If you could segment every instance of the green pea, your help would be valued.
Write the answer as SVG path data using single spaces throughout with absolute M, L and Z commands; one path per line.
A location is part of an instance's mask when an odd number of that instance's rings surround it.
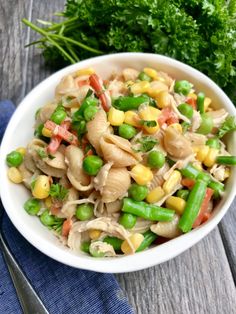
M 178 189 L 177 196 L 178 197 L 179 197 L 185 200 L 187 200 L 189 194 L 189 190 L 183 189 L 179 190 Z
M 92 204 L 82 204 L 78 206 L 76 210 L 76 218 L 82 221 L 89 220 L 93 215 L 93 209 L 94 209 Z
M 154 151 L 156 150 L 152 151 L 148 154 L 147 160 L 148 166 L 150 166 L 152 168 L 159 168 L 163 167 L 163 166 L 165 162 L 165 157 L 163 153 L 159 151 Z
M 122 213 L 119 219 L 119 224 L 123 225 L 126 229 L 130 229 L 135 226 L 137 219 L 137 217 L 132 214 L 128 213 Z
M 136 133 L 136 129 L 132 126 L 127 124 L 123 124 L 121 125 L 120 125 L 118 130 L 119 136 L 120 136 L 126 139 L 130 139 L 135 136 L 137 132 Z
M 148 194 L 148 190 L 147 186 L 143 185 L 139 185 L 135 183 L 133 183 L 130 187 L 128 191 L 131 198 L 136 201 L 141 201 L 145 199 Z
M 144 72 L 140 72 L 138 78 L 142 81 L 149 81 L 150 82 L 152 80 L 151 77 Z
M 211 138 L 207 140 L 206 145 L 210 146 L 208 147 L 219 149 L 220 147 L 220 143 L 218 138 L 214 137 L 215 138 Z
M 95 248 L 91 247 L 91 246 L 90 244 L 89 250 L 90 254 L 94 257 L 104 257 L 105 253 L 97 250 Z
M 85 108 L 83 115 L 84 113 L 84 117 L 87 122 L 93 119 L 97 112 L 98 112 L 98 108 L 93 106 L 87 106 L 89 107 Z
M 185 116 L 190 119 L 193 117 L 193 112 L 194 112 L 192 107 L 189 105 L 185 103 L 183 103 L 178 106 L 178 110 Z
M 185 80 L 179 80 L 181 81 L 176 81 L 174 87 L 174 91 L 179 94 L 182 94 L 186 96 L 188 95 L 193 85 L 189 82 Z
M 204 135 L 208 134 L 212 131 L 213 125 L 213 120 L 211 116 L 207 113 L 203 113 L 201 116 L 202 119 L 201 124 L 197 131 L 197 133 L 204 134 Z
M 61 124 L 65 119 L 67 115 L 66 114 L 65 110 L 61 109 L 57 109 L 59 110 L 55 110 L 53 114 L 52 114 L 50 118 L 53 122 L 57 124 Z
M 92 156 L 87 156 L 83 161 L 83 169 L 88 175 L 95 176 L 99 171 L 103 164 L 103 162 L 101 158 L 97 156 L 91 155 Z
M 48 209 L 47 209 L 41 214 L 40 218 L 40 222 L 41 220 L 42 224 L 49 227 L 54 225 L 55 223 L 54 217 L 52 214 L 51 216 Z
M 89 253 L 90 242 L 88 241 L 86 241 L 82 243 L 81 244 L 80 248 L 83 252 L 88 253 Z
M 186 133 L 188 130 L 190 126 L 190 124 L 185 121 L 184 120 L 181 124 L 183 132 L 184 133 Z
M 29 215 L 37 215 L 38 211 L 39 213 L 40 207 L 40 201 L 34 198 L 31 198 L 27 200 L 24 204 L 24 208 Z
M 108 243 L 108 244 L 112 245 L 115 251 L 120 251 L 121 249 L 121 245 L 123 241 L 124 240 L 118 239 L 120 238 L 110 236 L 106 236 L 103 241 L 104 242 Z
M 17 167 L 23 162 L 23 158 L 22 154 L 16 151 L 13 151 L 7 155 L 6 160 L 8 166 L 11 167 Z

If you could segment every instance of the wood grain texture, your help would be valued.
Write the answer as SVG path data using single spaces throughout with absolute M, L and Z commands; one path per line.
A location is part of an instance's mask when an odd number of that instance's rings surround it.
M 160 265 L 141 271 L 127 274 L 117 275 L 116 276 L 127 295 L 136 312 L 140 314 L 152 314 L 156 313 L 160 314 L 173 313 L 199 313 L 197 314 L 210 313 L 214 314 L 223 313 L 235 313 L 236 293 L 230 270 L 224 250 L 223 244 L 217 229 L 216 229 L 198 244 L 174 259 Z
M 236 221 L 236 214 L 233 210 L 236 205 L 235 201 L 233 206 L 220 225 L 220 233 L 218 227 L 203 240 L 185 253 L 170 261 L 143 271 L 116 275 L 117 279 L 137 313 L 144 314 L 173 314 L 207 313 L 214 314 L 223 313 L 231 314 L 235 313 L 236 305 L 236 293 L 231 270 L 235 276 L 236 248 L 236 235 L 234 226 Z M 64 0 L 0 0 L 0 40 L 4 44 L 0 46 L 0 73 L 2 79 L 0 83 L 0 94 L 2 98 L 9 98 L 18 103 L 31 89 L 52 72 L 49 68 L 45 67 L 44 62 L 39 50 L 35 46 L 24 50 L 24 45 L 38 38 L 36 34 L 20 24 L 20 18 L 27 17 L 34 21 L 38 18 L 46 20 L 51 18 L 53 13 L 63 9 Z
M 226 253 L 234 280 L 235 284 L 236 282 L 236 199 L 235 199 L 232 204 L 229 210 L 219 225 L 219 228 L 224 245 Z

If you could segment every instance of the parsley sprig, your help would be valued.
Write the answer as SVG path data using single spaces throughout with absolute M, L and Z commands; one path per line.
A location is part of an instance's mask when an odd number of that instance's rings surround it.
M 50 195 L 51 196 L 56 199 L 59 200 L 63 201 L 66 197 L 68 193 L 68 189 L 64 188 L 63 186 L 58 183 L 57 184 L 53 184 L 51 185 L 49 193 Z

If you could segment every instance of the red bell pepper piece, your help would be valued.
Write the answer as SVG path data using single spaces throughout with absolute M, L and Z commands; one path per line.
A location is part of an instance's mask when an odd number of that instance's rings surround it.
M 174 123 L 178 123 L 179 122 L 178 118 L 171 108 L 170 107 L 166 107 L 162 109 L 161 114 L 158 119 L 158 123 L 160 127 L 165 123 L 167 123 L 167 125 L 170 125 Z
M 203 201 L 198 215 L 193 225 L 193 228 L 195 228 L 199 226 L 203 221 L 203 219 L 206 219 L 208 215 L 206 216 L 209 203 L 212 196 L 214 192 L 211 188 L 207 188 L 205 197 Z
M 190 107 L 191 105 L 194 110 L 196 110 L 197 106 L 196 99 L 195 99 L 191 97 L 192 98 L 188 98 L 186 101 L 186 103 L 190 105 Z
M 62 236 L 66 236 L 66 237 L 68 236 L 71 229 L 73 223 L 71 219 L 70 218 L 66 219 L 63 223 L 62 228 Z
M 54 153 L 55 153 L 59 146 L 61 142 L 61 140 L 64 140 L 73 145 L 78 145 L 78 140 L 76 136 L 70 132 L 68 131 L 70 124 L 71 123 L 66 121 L 61 124 L 63 125 L 58 125 L 53 122 L 49 120 L 44 124 L 44 127 L 50 130 L 54 133 L 55 136 L 53 136 L 50 143 L 47 148 L 49 152 Z

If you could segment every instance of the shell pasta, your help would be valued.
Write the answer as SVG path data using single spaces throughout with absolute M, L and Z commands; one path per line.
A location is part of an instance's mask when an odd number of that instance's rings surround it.
M 214 109 L 214 102 L 206 95 L 204 90 L 196 90 L 194 84 L 184 79 L 176 80 L 166 73 L 152 68 L 145 67 L 141 71 L 131 68 L 125 68 L 118 73 L 112 73 L 109 79 L 104 80 L 92 68 L 79 70 L 64 77 L 55 88 L 55 96 L 51 102 L 38 109 L 35 115 L 34 136 L 26 146 L 17 148 L 6 156 L 9 180 L 16 184 L 23 184 L 29 191 L 30 197 L 22 206 L 29 215 L 36 216 L 44 226 L 53 232 L 62 242 L 72 250 L 96 257 L 113 257 L 136 253 L 177 237 L 198 227 L 209 219 L 215 206 L 224 193 L 224 185 L 230 174 L 230 168 L 236 164 L 236 157 L 229 154 L 224 139 L 225 134 L 236 129 L 235 119 L 223 109 Z

